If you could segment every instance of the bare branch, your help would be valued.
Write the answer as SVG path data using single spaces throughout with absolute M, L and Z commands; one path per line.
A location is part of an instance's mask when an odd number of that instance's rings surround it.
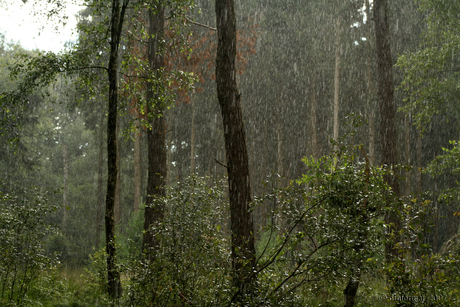
M 209 29 L 213 31 L 217 31 L 217 29 L 213 27 L 200 23 L 194 21 L 189 18 L 190 17 L 185 16 L 184 17 L 186 20 L 188 22 L 195 25 L 203 27 Z

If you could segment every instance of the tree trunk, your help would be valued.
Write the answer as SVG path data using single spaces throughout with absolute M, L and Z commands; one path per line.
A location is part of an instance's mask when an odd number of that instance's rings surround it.
M 336 144 L 334 146 L 334 151 L 338 151 L 339 131 L 339 104 L 340 82 L 340 64 L 341 60 L 340 47 L 341 49 L 340 42 L 341 33 L 340 24 L 340 19 L 338 19 L 337 22 L 336 50 L 335 74 L 334 75 L 334 91 L 333 114 L 333 139 Z
M 278 106 L 277 111 L 275 116 L 277 123 L 277 127 L 276 131 L 277 135 L 277 172 L 278 174 L 281 178 L 279 182 L 279 186 L 277 187 L 281 188 L 283 184 L 284 166 L 283 145 L 282 119 L 281 110 L 281 97 L 278 101 Z
M 231 253 L 232 257 L 233 283 L 238 290 L 233 298 L 234 301 L 241 301 L 255 292 L 255 278 L 252 274 L 255 264 L 255 252 L 253 230 L 253 221 L 249 206 L 251 199 L 248 159 L 241 105 L 241 95 L 238 91 L 236 80 L 236 20 L 233 0 L 216 0 L 215 5 L 218 36 L 218 43 L 216 63 L 216 74 L 217 92 L 223 120 L 229 191 L 232 239 L 231 244 L 232 248 Z
M 369 111 L 369 156 L 370 164 L 373 165 L 375 164 L 375 133 L 376 135 L 375 128 L 375 113 L 371 108 Z
M 366 23 L 366 33 L 368 37 L 369 42 L 369 48 L 367 56 L 367 64 L 366 77 L 367 81 L 368 121 L 369 128 L 368 133 L 369 141 L 369 161 L 370 165 L 375 165 L 375 137 L 376 133 L 375 128 L 375 120 L 376 116 L 375 107 L 375 100 L 376 92 L 374 79 L 372 76 L 373 65 L 374 61 L 373 50 L 373 42 L 370 41 L 372 36 L 372 29 L 370 20 L 370 4 L 368 0 L 366 2 L 366 16 L 368 16 L 368 19 Z
M 320 155 L 319 154 L 318 142 L 317 129 L 318 129 L 317 124 L 317 111 L 316 84 L 316 77 L 314 76 L 312 77 L 311 86 L 311 116 L 312 138 L 311 142 L 312 150 L 312 154 L 313 158 L 318 159 Z
M 99 130 L 100 128 L 99 139 L 99 149 L 98 168 L 97 191 L 97 197 L 96 222 L 95 245 L 97 250 L 99 248 L 102 224 L 102 212 L 104 203 L 103 186 L 103 162 L 104 164 L 103 155 L 103 129 L 102 127 L 104 122 L 104 118 L 105 117 L 101 116 Z
M 144 225 L 143 249 L 147 257 L 151 262 L 154 258 L 154 251 L 158 244 L 155 238 L 152 228 L 164 215 L 164 207 L 155 200 L 165 196 L 165 181 L 167 174 L 167 170 L 166 129 L 166 125 L 163 112 L 164 107 L 158 98 L 160 89 L 158 89 L 152 84 L 148 83 L 147 95 L 148 109 L 148 114 L 151 126 L 147 133 L 148 137 L 148 171 L 147 194 Z M 164 7 L 157 2 L 156 7 L 149 8 L 149 23 L 148 58 L 150 69 L 159 79 L 160 70 L 164 62 L 163 52 L 160 49 L 160 43 L 164 36 L 165 12 Z
M 64 229 L 66 225 L 67 220 L 68 208 L 69 208 L 68 203 L 68 190 L 69 192 L 68 185 L 68 169 L 69 163 L 67 146 L 63 144 L 63 162 L 64 166 L 63 173 L 64 180 L 63 185 L 64 185 L 63 190 L 63 205 L 64 213 L 62 221 L 62 228 Z
M 351 307 L 355 306 L 356 298 L 360 283 L 361 277 L 362 276 L 361 271 L 364 259 L 359 256 L 355 261 L 354 266 L 351 271 L 351 275 L 348 283 L 346 287 L 343 292 L 345 296 L 345 303 L 344 307 Z M 369 219 L 366 209 L 368 202 L 368 198 L 364 199 L 363 209 L 358 211 L 357 214 L 360 216 L 362 225 L 361 231 L 358 235 L 357 240 L 353 249 L 357 255 L 362 255 L 362 252 L 366 247 L 363 242 L 367 239 L 368 233 L 366 223 Z M 366 191 L 367 193 L 370 182 L 370 169 L 371 165 L 370 160 L 368 156 L 365 152 L 363 148 L 361 147 L 366 162 L 365 167 L 365 179 Z
M 121 294 L 121 290 L 120 275 L 117 268 L 116 261 L 115 224 L 114 212 L 118 170 L 117 161 L 117 134 L 116 136 L 117 124 L 118 94 L 118 64 L 119 46 L 125 11 L 128 4 L 129 0 L 124 0 L 121 6 L 119 0 L 112 0 L 110 54 L 108 68 L 109 92 L 108 110 L 107 133 L 108 171 L 105 218 L 106 232 L 107 271 L 108 273 L 108 292 L 111 298 L 115 300 L 119 298 Z
M 412 161 L 411 160 L 411 156 L 410 147 L 411 149 L 410 142 L 410 134 L 411 126 L 410 113 L 405 119 L 406 123 L 405 132 L 405 141 L 406 161 L 407 165 L 411 165 Z M 410 171 L 406 171 L 406 180 L 404 196 L 405 194 L 406 196 L 411 194 L 411 171 L 409 170 Z
M 195 172 L 195 136 L 196 138 L 195 133 L 195 103 L 193 99 L 192 98 L 191 106 L 192 110 L 191 131 L 191 140 L 190 145 L 191 149 L 190 160 L 190 173 L 193 175 Z
M 417 185 L 416 192 L 420 194 L 421 193 L 422 193 L 422 167 L 422 136 L 420 131 L 418 134 L 417 132 L 417 143 L 416 147 L 417 153 Z
M 137 213 L 139 210 L 141 198 L 141 178 L 142 174 L 141 171 L 141 133 L 140 120 L 137 116 L 135 119 L 135 128 L 134 151 L 134 198 L 133 213 Z
M 381 163 L 388 166 L 393 169 L 397 162 L 397 158 L 396 145 L 397 141 L 396 126 L 396 108 L 394 100 L 394 90 L 392 70 L 392 64 L 388 15 L 387 0 L 375 0 L 373 13 L 375 25 L 375 33 L 377 57 L 378 70 L 377 74 L 378 78 L 378 96 L 380 116 L 380 128 L 381 156 Z M 400 228 L 400 223 L 397 218 L 396 214 L 389 212 L 385 218 L 385 222 L 390 225 L 395 225 L 390 227 L 389 232 L 393 232 L 397 234 Z M 385 252 L 388 262 L 397 257 L 397 250 L 395 250 L 395 243 L 399 242 L 400 238 L 396 235 L 395 240 L 391 243 L 387 243 L 385 247 Z M 395 196 L 400 196 L 400 188 L 397 176 L 387 175 L 385 179 L 392 189 Z
M 172 162 L 172 150 L 171 150 L 173 142 L 172 140 L 173 138 L 173 133 L 170 128 L 170 130 L 166 136 L 166 144 L 167 146 L 166 151 L 167 149 L 166 156 L 166 173 L 165 184 L 169 186 L 172 182 L 173 181 L 171 168 Z M 171 111 L 167 110 L 164 115 L 168 120 L 168 124 L 172 122 L 171 117 Z
M 117 139 L 117 148 L 116 159 L 116 163 L 118 167 L 117 177 L 117 181 L 115 197 L 115 209 L 114 207 L 115 223 L 117 225 L 119 225 L 121 220 L 121 195 L 122 191 L 121 172 L 120 147 L 119 144 L 120 144 L 120 140 L 118 136 L 119 134 L 119 121 L 117 121 L 117 133 L 116 131 Z

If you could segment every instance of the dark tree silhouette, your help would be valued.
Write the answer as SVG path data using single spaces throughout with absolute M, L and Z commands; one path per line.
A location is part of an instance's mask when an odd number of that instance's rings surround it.
M 385 0 L 375 0 L 373 13 L 375 25 L 375 33 L 378 69 L 377 75 L 378 87 L 378 97 L 380 116 L 380 130 L 381 156 L 381 163 L 392 168 L 397 164 L 397 157 L 396 144 L 397 140 L 396 125 L 396 108 L 394 100 L 394 89 L 392 69 L 392 63 L 387 1 Z M 398 180 L 396 176 L 387 175 L 386 180 L 391 187 L 395 196 L 400 195 L 400 188 Z M 395 214 L 390 212 L 385 217 L 386 223 L 392 225 L 390 231 L 394 229 L 397 234 L 398 226 L 398 219 Z M 394 243 L 386 243 L 385 250 L 387 260 L 390 260 L 398 254 L 394 247 Z
M 248 208 L 251 201 L 251 194 L 248 163 L 248 155 L 245 136 L 245 129 L 243 123 L 241 104 L 241 95 L 238 90 L 236 79 L 236 50 L 237 46 L 236 37 L 236 20 L 233 0 L 215 0 L 218 37 L 218 43 L 216 63 L 216 72 L 217 92 L 223 120 L 229 191 L 231 218 L 233 283 L 238 290 L 234 298 L 238 300 L 245 296 L 250 295 L 254 290 L 254 284 L 255 278 L 251 277 L 255 261 L 255 253 L 252 215 Z

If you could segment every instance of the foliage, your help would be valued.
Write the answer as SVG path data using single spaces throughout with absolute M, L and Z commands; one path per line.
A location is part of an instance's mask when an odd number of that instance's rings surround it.
M 374 266 L 374 259 L 381 252 L 382 232 L 381 214 L 384 210 L 384 192 L 389 190 L 383 178 L 384 170 L 359 160 L 357 150 L 361 147 L 343 147 L 341 151 L 319 159 L 309 158 L 303 159 L 308 168 L 306 174 L 287 188 L 277 190 L 257 200 L 259 204 L 268 200 L 274 203 L 271 219 L 279 223 L 270 222 L 267 229 L 270 234 L 263 248 L 259 246 L 258 267 L 261 294 L 259 306 L 288 306 L 306 304 L 305 298 L 311 297 L 311 291 L 323 292 L 336 287 L 344 287 L 344 283 L 354 276 L 355 264 L 361 261 L 362 267 L 357 269 L 368 273 Z
M 222 306 L 227 299 L 230 280 L 229 273 L 230 252 L 226 234 L 226 218 L 228 211 L 223 182 L 213 183 L 211 178 L 200 178 L 192 176 L 178 186 L 169 188 L 166 198 L 155 200 L 163 203 L 166 209 L 164 220 L 155 225 L 154 233 L 159 246 L 153 252 L 154 262 L 135 259 L 126 268 L 126 275 L 130 280 L 125 292 L 125 304 L 132 306 L 179 306 L 185 304 L 201 306 Z
M 460 87 L 458 87 L 459 75 L 459 64 L 460 26 L 458 15 L 460 11 L 460 3 L 455 0 L 440 1 L 432 0 L 420 0 L 421 8 L 428 14 L 427 21 L 428 27 L 424 34 L 424 42 L 420 50 L 400 56 L 397 65 L 404 71 L 404 79 L 400 86 L 408 95 L 404 109 L 407 112 L 412 111 L 419 129 L 424 130 L 428 121 L 436 114 L 440 112 L 459 112 L 457 107 Z
M 449 141 L 453 148 L 442 148 L 444 154 L 436 156 L 430 163 L 427 167 L 425 171 L 435 177 L 439 176 L 447 172 L 453 175 L 457 178 L 460 173 L 460 146 L 459 142 L 455 141 Z M 440 195 L 440 199 L 445 200 L 448 204 L 457 206 L 459 198 L 460 199 L 459 195 L 460 189 L 459 183 L 456 179 L 455 183 L 455 187 L 446 189 L 442 191 Z
M 441 254 L 433 254 L 429 245 L 423 242 L 424 234 L 433 224 L 432 218 L 434 209 L 429 200 L 412 199 L 408 197 L 404 202 L 403 209 L 398 212 L 403 225 L 401 232 L 403 239 L 401 244 L 397 246 L 398 252 L 398 257 L 384 269 L 389 276 L 388 285 L 388 292 L 387 300 L 396 302 L 396 306 L 440 306 L 456 306 L 459 302 L 458 290 L 460 286 L 459 271 L 460 254 L 457 245 L 453 244 L 448 251 Z
M 2 306 L 20 306 L 29 304 L 27 296 L 31 285 L 41 274 L 55 265 L 55 260 L 54 256 L 46 256 L 44 244 L 46 239 L 49 234 L 55 231 L 47 221 L 48 215 L 56 210 L 58 206 L 48 203 L 44 193 L 36 189 L 28 191 L 29 197 L 20 199 L 11 194 L 0 194 L 0 296 L 0 301 Z

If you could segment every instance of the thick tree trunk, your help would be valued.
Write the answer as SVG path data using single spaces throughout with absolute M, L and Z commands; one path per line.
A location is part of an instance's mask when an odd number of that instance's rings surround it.
M 124 0 L 122 7 L 119 0 L 112 0 L 110 54 L 108 68 L 109 91 L 108 112 L 107 131 L 108 173 L 105 216 L 106 234 L 107 267 L 108 275 L 108 293 L 112 299 L 118 299 L 121 294 L 121 290 L 120 275 L 117 268 L 116 261 L 115 228 L 114 207 L 115 209 L 115 197 L 117 185 L 118 166 L 117 165 L 117 134 L 116 136 L 117 124 L 118 94 L 118 64 L 119 46 L 124 16 L 129 0 Z
M 396 117 L 396 108 L 394 100 L 394 90 L 392 70 L 392 64 L 388 15 L 387 0 L 374 0 L 374 11 L 373 13 L 375 25 L 375 33 L 378 69 L 378 96 L 380 116 L 380 128 L 381 156 L 381 163 L 391 168 L 397 163 L 397 150 Z M 389 232 L 397 233 L 400 228 L 400 224 L 396 215 L 390 212 L 385 216 L 385 222 L 394 226 L 390 227 Z M 386 244 L 385 251 L 388 262 L 397 256 L 397 250 L 395 250 L 395 244 L 400 240 L 397 235 L 394 242 Z M 388 183 L 396 196 L 400 195 L 400 188 L 397 176 L 387 175 L 385 179 Z
M 165 182 L 167 174 L 167 170 L 166 129 L 166 125 L 163 112 L 164 108 L 158 98 L 159 93 L 153 84 L 148 84 L 147 94 L 148 108 L 148 115 L 150 120 L 151 126 L 147 133 L 148 137 L 148 171 L 147 194 L 144 225 L 143 248 L 148 259 L 153 260 L 155 249 L 157 245 L 152 227 L 163 218 L 164 212 L 164 208 L 156 199 L 165 196 Z M 159 78 L 160 69 L 164 63 L 164 59 L 160 47 L 160 43 L 164 36 L 165 13 L 164 7 L 157 3 L 157 6 L 149 9 L 149 25 L 148 58 L 150 70 Z
M 233 299 L 237 301 L 241 301 L 255 292 L 255 279 L 252 275 L 255 264 L 255 254 L 252 213 L 248 210 L 251 197 L 248 162 L 248 154 L 246 144 L 241 105 L 241 95 L 238 91 L 236 80 L 236 20 L 233 0 L 215 0 L 218 37 L 218 43 L 216 63 L 216 72 L 217 92 L 223 120 L 229 191 L 231 217 L 232 253 L 233 284 L 238 290 Z

